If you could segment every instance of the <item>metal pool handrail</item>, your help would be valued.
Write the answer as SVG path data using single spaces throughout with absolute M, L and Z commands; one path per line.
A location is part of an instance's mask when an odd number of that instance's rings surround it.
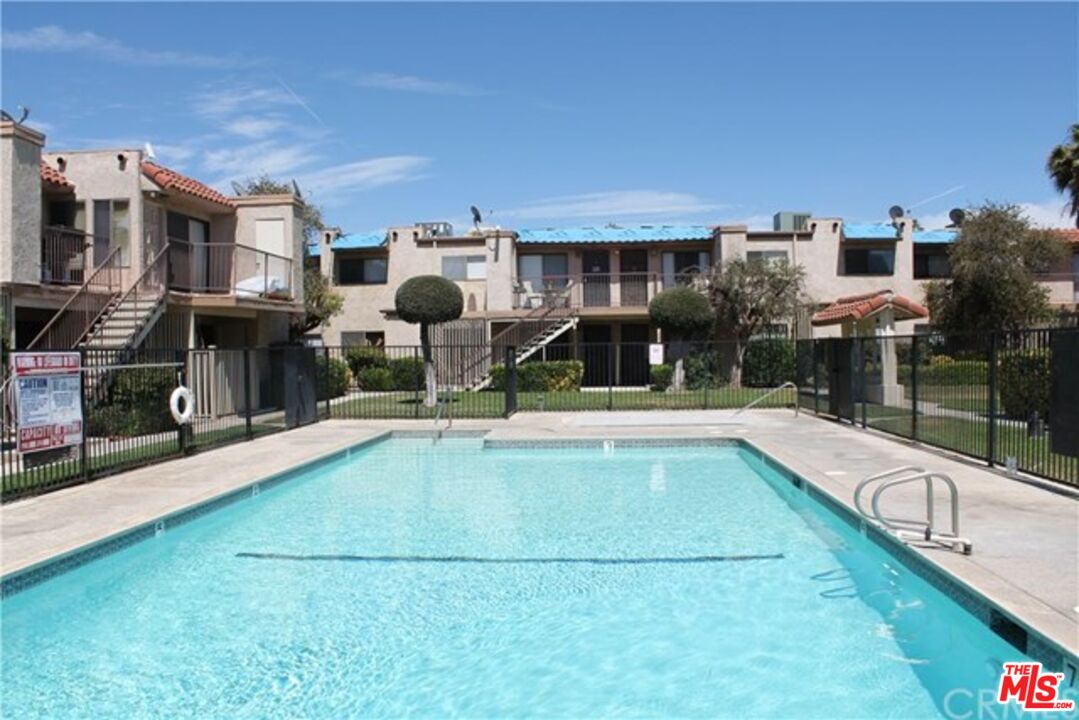
M 796 384 L 791 381 L 787 381 L 748 403 L 736 411 L 732 416 L 736 416 L 753 407 L 767 398 L 783 389 L 789 388 L 798 389 Z M 799 416 L 799 408 L 797 395 L 796 394 L 794 406 L 795 415 Z

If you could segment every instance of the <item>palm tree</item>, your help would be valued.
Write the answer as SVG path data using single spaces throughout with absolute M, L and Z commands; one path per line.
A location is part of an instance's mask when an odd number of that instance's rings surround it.
M 1076 224 L 1079 228 L 1079 124 L 1072 124 L 1070 131 L 1070 142 L 1056 146 L 1049 155 L 1047 169 L 1058 192 L 1070 194 L 1070 214 L 1076 218 Z

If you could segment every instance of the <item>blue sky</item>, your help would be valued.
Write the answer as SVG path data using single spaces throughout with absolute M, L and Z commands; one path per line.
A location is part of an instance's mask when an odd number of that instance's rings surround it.
M 161 162 L 226 189 L 230 180 L 264 172 L 297 181 L 325 210 L 327 219 L 355 233 L 427 219 L 467 223 L 469 204 L 479 205 L 502 227 L 538 227 L 619 222 L 744 222 L 764 227 L 777 209 L 802 209 L 859 220 L 881 220 L 895 202 L 911 208 L 931 226 L 942 224 L 949 208 L 991 199 L 1025 204 L 1039 222 L 1070 226 L 1044 171 L 1045 156 L 1079 117 L 1079 4 L 1033 4 L 508 4 L 17 4 L 5 2 L 2 21 L 2 105 L 10 113 L 23 104 L 49 136 L 49 149 L 154 145 Z

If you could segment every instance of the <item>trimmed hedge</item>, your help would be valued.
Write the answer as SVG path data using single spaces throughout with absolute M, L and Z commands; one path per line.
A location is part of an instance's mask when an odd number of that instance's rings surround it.
M 105 403 L 90 410 L 87 425 L 89 435 L 128 437 L 176 430 L 177 426 L 171 415 L 169 404 L 170 396 L 176 385 L 176 371 L 160 368 L 134 368 L 115 371 L 112 375 Z
M 364 367 L 355 375 L 357 383 L 362 390 L 367 391 L 389 391 L 394 389 L 394 381 L 392 371 L 387 367 Z
M 323 356 L 316 357 L 317 397 L 319 401 L 342 396 L 346 393 L 351 382 L 352 375 L 346 362 L 335 358 L 327 358 Z
M 517 366 L 517 390 L 523 392 L 541 392 L 574 391 L 580 390 L 584 372 L 584 363 L 578 360 L 563 360 L 565 361 L 527 362 Z M 494 390 L 505 390 L 505 365 L 495 364 L 491 369 L 492 382 L 490 387 Z
M 929 385 L 985 385 L 988 381 L 988 362 L 979 360 L 940 360 L 948 356 L 939 356 L 934 358 L 929 365 L 919 365 L 918 371 L 919 383 Z M 897 382 L 906 385 L 911 383 L 911 368 L 909 364 L 900 364 L 897 369 Z
M 362 371 L 369 368 L 376 368 L 389 369 L 390 362 L 382 348 L 368 346 L 356 346 L 348 349 L 345 358 L 354 377 L 358 378 Z
M 425 388 L 425 371 L 422 359 L 416 358 L 398 358 L 390 361 L 389 368 L 392 379 L 392 389 L 408 391 Z
M 753 341 L 747 346 L 743 360 L 742 377 L 742 385 L 748 387 L 766 387 L 771 388 L 796 380 L 796 349 L 794 343 L 786 340 L 775 339 Z
M 673 380 L 674 368 L 670 365 L 662 364 L 651 367 L 651 390 L 656 391 L 666 391 L 671 385 Z
M 438 275 L 422 275 L 410 278 L 400 285 L 395 295 L 395 308 L 400 319 L 408 323 L 433 324 L 450 321 L 460 317 L 464 304 L 462 290 L 453 282 Z
M 1028 420 L 1035 411 L 1044 420 L 1049 416 L 1050 392 L 1051 354 L 1047 348 L 1021 351 L 1004 351 L 999 354 L 999 379 L 998 384 L 1002 410 L 1006 416 L 1021 420 Z

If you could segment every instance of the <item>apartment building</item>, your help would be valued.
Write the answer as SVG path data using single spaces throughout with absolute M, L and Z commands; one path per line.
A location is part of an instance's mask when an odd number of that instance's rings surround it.
M 202 348 L 265 345 L 288 341 L 291 317 L 303 312 L 303 244 L 300 202 L 291 195 L 229 197 L 197 180 L 165 167 L 140 149 L 45 151 L 45 135 L 7 120 L 0 124 L 0 301 L 15 348 L 129 347 Z

